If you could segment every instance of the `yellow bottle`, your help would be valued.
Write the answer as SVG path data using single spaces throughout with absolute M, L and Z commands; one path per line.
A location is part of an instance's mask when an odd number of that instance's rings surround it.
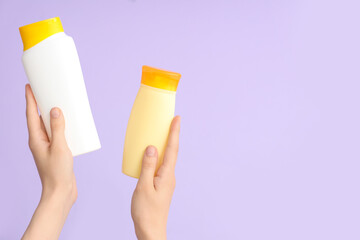
M 149 144 L 157 147 L 159 159 L 157 168 L 161 165 L 163 158 L 169 132 L 171 122 L 174 116 L 175 106 L 175 99 L 177 86 L 181 76 L 180 74 L 147 66 L 143 66 L 141 84 L 132 109 L 128 123 L 125 139 L 123 157 L 122 172 L 131 177 L 139 178 L 141 170 L 142 161 L 145 149 Z

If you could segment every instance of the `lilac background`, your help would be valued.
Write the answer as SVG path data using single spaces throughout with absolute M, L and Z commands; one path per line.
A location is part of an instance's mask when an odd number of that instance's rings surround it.
M 178 89 L 176 112 L 182 116 L 181 147 L 177 169 L 177 186 L 168 222 L 168 239 L 347 239 L 360 239 L 360 161 L 360 115 L 359 111 L 360 67 L 359 1 L 338 0 L 270 1 L 211 1 L 207 0 L 151 1 L 140 0 L 126 1 L 9 1 L 0 0 L 0 239 L 19 239 L 26 227 L 39 200 L 41 186 L 27 143 L 24 86 L 27 81 L 21 62 L 22 45 L 18 30 L 19 26 L 60 15 L 65 30 L 76 42 L 94 116 L 102 144 L 102 150 L 75 158 L 75 169 L 79 191 L 79 197 L 71 212 L 59 239 L 135 239 L 130 213 L 130 200 L 136 181 L 121 173 L 122 149 L 128 116 L 140 82 L 141 66 L 145 64 L 180 72 L 183 76 Z

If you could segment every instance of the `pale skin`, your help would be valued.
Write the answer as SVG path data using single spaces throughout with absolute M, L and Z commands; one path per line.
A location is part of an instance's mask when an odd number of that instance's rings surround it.
M 72 154 L 67 145 L 64 133 L 65 125 L 64 116 L 59 108 L 53 108 L 50 113 L 52 137 L 51 141 L 48 139 L 43 122 L 38 113 L 37 105 L 30 86 L 26 84 L 26 113 L 29 136 L 29 147 L 33 155 L 42 184 L 42 191 L 41 198 L 27 229 L 22 238 L 24 240 L 30 240 L 34 239 L 43 240 L 58 239 L 68 214 L 77 197 L 77 190 L 75 177 L 73 169 L 73 159 Z
M 73 158 L 70 150 L 67 145 L 64 132 L 65 128 L 65 121 L 61 109 L 57 108 L 53 108 L 50 113 L 52 139 L 49 140 L 42 120 L 38 113 L 37 104 L 31 89 L 30 85 L 26 85 L 26 111 L 27 123 L 29 134 L 29 147 L 33 155 L 34 159 L 40 178 L 42 186 L 42 193 L 39 203 L 29 224 L 22 238 L 24 240 L 47 240 L 58 239 L 68 214 L 77 198 L 77 190 L 75 176 L 73 169 Z M 175 186 L 175 167 L 179 143 L 180 117 L 178 116 L 173 119 L 170 129 L 170 133 L 163 163 L 155 174 L 156 164 L 158 160 L 156 147 L 150 146 L 145 150 L 140 177 L 132 198 L 131 211 L 136 234 L 139 240 L 166 239 L 166 224 L 171 201 Z
M 158 154 L 156 148 L 152 146 L 148 146 L 144 155 L 142 165 L 141 174 L 132 198 L 131 212 L 134 223 L 136 234 L 139 240 L 161 240 L 166 239 L 166 227 L 169 209 L 172 197 L 175 187 L 175 168 L 179 146 L 180 121 L 180 117 L 178 116 L 173 119 L 170 129 L 170 132 L 167 145 L 164 156 L 163 163 L 155 174 L 156 165 L 158 160 Z

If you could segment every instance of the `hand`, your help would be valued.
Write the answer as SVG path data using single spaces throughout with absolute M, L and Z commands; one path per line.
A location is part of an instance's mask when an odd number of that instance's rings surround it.
M 145 240 L 155 239 L 156 240 L 166 239 L 166 229 L 168 214 L 172 197 L 175 187 L 175 168 L 177 157 L 179 143 L 180 121 L 180 117 L 178 116 L 173 119 L 171 126 L 167 145 L 164 156 L 163 162 L 155 176 L 155 171 L 158 159 L 158 154 L 156 148 L 153 146 L 148 146 L 145 152 L 142 164 L 141 174 L 132 198 L 131 211 L 135 227 L 135 231 L 138 239 Z
M 65 127 L 65 121 L 62 112 L 59 108 L 53 108 L 50 113 L 51 119 L 51 127 L 52 139 L 49 140 L 42 120 L 38 113 L 37 104 L 31 89 L 30 85 L 26 84 L 26 113 L 29 136 L 29 147 L 33 155 L 42 184 L 42 192 L 39 204 L 22 239 L 58 239 L 59 236 L 68 214 L 77 197 L 77 190 L 73 166 L 73 159 L 72 154 L 67 145 L 64 133 Z

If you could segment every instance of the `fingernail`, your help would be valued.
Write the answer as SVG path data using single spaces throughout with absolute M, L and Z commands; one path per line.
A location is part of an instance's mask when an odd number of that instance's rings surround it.
M 60 115 L 60 113 L 58 109 L 57 108 L 53 108 L 51 111 L 51 117 L 57 119 Z
M 156 151 L 154 147 L 152 146 L 148 146 L 146 150 L 146 154 L 148 157 L 152 157 L 155 156 Z

